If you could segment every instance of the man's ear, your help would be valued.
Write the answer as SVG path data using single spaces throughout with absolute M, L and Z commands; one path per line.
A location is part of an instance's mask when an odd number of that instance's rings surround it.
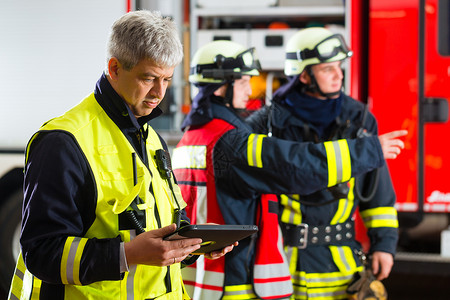
M 113 57 L 108 61 L 108 74 L 112 80 L 116 80 L 118 76 L 119 69 L 121 68 L 121 65 L 117 58 Z
M 300 82 L 301 82 L 306 85 L 308 85 L 310 82 L 310 77 L 308 73 L 304 70 L 299 76 L 299 78 Z
M 226 85 L 223 85 L 217 89 L 215 90 L 213 94 L 216 96 L 221 97 L 225 97 L 225 95 L 228 84 L 224 84 Z

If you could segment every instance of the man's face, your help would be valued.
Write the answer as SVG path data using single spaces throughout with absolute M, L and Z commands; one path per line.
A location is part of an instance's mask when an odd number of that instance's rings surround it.
M 341 67 L 341 61 L 335 61 L 337 62 L 322 63 L 311 67 L 316 80 L 322 92 L 326 94 L 330 93 L 334 93 L 340 91 L 342 86 L 343 74 Z
M 130 70 L 124 70 L 120 63 L 117 60 L 116 72 L 112 84 L 117 93 L 123 98 L 135 116 L 137 118 L 148 115 L 157 107 L 162 100 L 166 92 L 168 85 L 172 78 L 174 70 L 174 67 L 164 68 L 157 66 L 153 61 L 144 59 L 140 61 L 137 65 Z
M 243 75 L 241 79 L 235 80 L 234 84 L 233 95 L 233 104 L 234 108 L 239 109 L 245 109 L 250 96 L 252 93 L 251 85 L 250 84 L 250 80 L 251 76 L 247 75 Z

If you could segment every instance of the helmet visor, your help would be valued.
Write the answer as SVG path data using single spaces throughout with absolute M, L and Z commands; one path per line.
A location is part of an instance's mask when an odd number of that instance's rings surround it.
M 287 53 L 286 56 L 287 59 L 296 59 L 300 61 L 313 58 L 317 58 L 320 62 L 324 62 L 336 56 L 341 53 L 348 57 L 352 56 L 353 53 L 346 45 L 342 35 L 338 34 L 334 34 L 326 38 L 317 44 L 312 50 L 307 48 L 303 50 L 298 50 L 297 52 Z
M 191 68 L 190 74 L 201 74 L 205 78 L 212 78 L 218 80 L 233 80 L 241 78 L 243 74 L 248 74 L 255 71 L 255 70 L 259 71 L 261 68 L 259 61 L 256 57 L 254 48 L 249 48 L 236 56 L 236 58 L 232 57 L 226 57 L 220 54 L 215 57 L 214 63 L 208 64 L 202 64 Z
M 321 61 L 325 61 L 332 58 L 340 53 L 344 53 L 347 57 L 352 55 L 352 53 L 347 47 L 343 38 L 341 34 L 335 34 L 325 39 L 318 44 L 317 43 L 316 47 L 312 50 L 316 52 L 316 57 Z
M 257 57 L 256 58 L 255 48 L 252 47 L 243 52 L 238 55 L 237 54 L 236 60 L 242 72 L 246 72 L 254 70 L 254 69 L 258 70 L 262 69 L 259 61 Z

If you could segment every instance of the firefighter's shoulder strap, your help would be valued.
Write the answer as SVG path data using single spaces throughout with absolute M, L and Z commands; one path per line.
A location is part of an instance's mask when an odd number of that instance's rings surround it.
M 362 202 L 368 202 L 372 200 L 376 192 L 378 186 L 379 180 L 379 169 L 376 169 L 371 172 L 367 174 L 368 178 L 367 183 L 368 181 L 368 188 L 365 196 L 360 189 L 360 177 L 355 177 L 355 185 L 354 189 L 355 197 L 359 199 Z M 366 121 L 368 113 L 368 105 L 366 102 L 364 105 L 364 109 L 360 127 L 356 133 L 356 138 L 360 138 L 371 135 L 365 130 L 364 125 Z

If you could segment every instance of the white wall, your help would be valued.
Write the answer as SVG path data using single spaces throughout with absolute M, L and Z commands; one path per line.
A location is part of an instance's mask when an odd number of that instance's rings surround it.
M 92 91 L 105 66 L 106 44 L 111 25 L 119 16 L 126 12 L 126 0 L 121 0 L 0 0 L 0 149 L 23 149 L 31 135 L 47 120 L 60 114 L 76 104 Z

